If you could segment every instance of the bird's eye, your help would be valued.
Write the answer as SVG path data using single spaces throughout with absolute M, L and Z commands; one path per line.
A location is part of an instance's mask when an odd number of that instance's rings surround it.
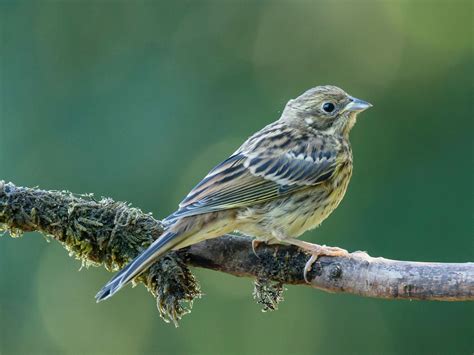
M 322 108 L 325 112 L 330 113 L 334 111 L 335 107 L 335 105 L 334 104 L 330 102 L 327 102 L 322 105 Z

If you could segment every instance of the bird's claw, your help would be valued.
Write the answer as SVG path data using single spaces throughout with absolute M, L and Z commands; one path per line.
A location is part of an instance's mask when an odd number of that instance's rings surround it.
M 330 256 L 334 257 L 339 256 L 346 256 L 349 254 L 347 250 L 336 247 L 328 247 L 324 245 L 320 246 L 320 245 L 315 244 L 311 246 L 311 256 L 305 265 L 304 270 L 303 276 L 306 283 L 311 283 L 307 276 L 308 272 L 312 270 L 312 266 L 320 256 Z
M 312 267 L 313 264 L 315 263 L 319 256 L 319 254 L 312 254 L 310 258 L 305 265 L 304 270 L 304 274 L 303 274 L 305 282 L 307 283 L 311 283 L 310 282 L 307 277 L 308 272 L 311 271 Z
M 257 253 L 256 254 L 256 249 L 262 242 L 262 241 L 255 239 L 253 239 L 252 242 L 252 250 L 254 254 L 258 259 L 259 257 Z

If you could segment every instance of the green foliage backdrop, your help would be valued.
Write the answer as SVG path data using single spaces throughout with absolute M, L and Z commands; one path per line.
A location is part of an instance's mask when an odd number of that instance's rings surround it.
M 321 84 L 334 84 L 375 105 L 361 116 L 352 136 L 356 168 L 347 196 L 337 211 L 317 230 L 303 236 L 307 240 L 406 260 L 473 261 L 473 128 L 472 3 L 468 1 L 208 1 L 70 1 L 46 2 L 8 1 L 0 3 L 0 178 L 22 185 L 86 192 L 128 201 L 159 218 L 172 212 L 183 195 L 215 164 L 232 152 L 247 136 L 278 117 L 286 101 L 310 87 Z M 206 296 L 195 304 L 194 312 L 182 321 L 179 330 L 160 321 L 153 300 L 142 287 L 126 290 L 110 301 L 97 305 L 92 296 L 111 275 L 102 269 L 83 270 L 55 243 L 48 244 L 40 235 L 30 234 L 20 239 L 0 238 L 0 354 L 130 354 L 134 353 L 191 354 L 311 354 L 385 353 L 468 354 L 474 350 L 473 304 L 372 300 L 346 295 L 331 295 L 300 287 L 289 287 L 279 311 L 263 314 L 251 299 L 252 281 L 201 270 L 197 272 Z

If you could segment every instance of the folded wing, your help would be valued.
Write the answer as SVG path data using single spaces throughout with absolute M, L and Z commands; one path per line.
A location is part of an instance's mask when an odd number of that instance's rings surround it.
M 343 148 L 337 141 L 330 137 L 314 137 L 296 136 L 292 133 L 283 131 L 272 134 L 262 135 L 260 139 L 250 140 L 233 155 L 217 166 L 197 185 L 193 189 L 179 205 L 180 209 L 163 221 L 168 224 L 173 222 L 182 217 L 253 205 L 274 199 L 303 188 L 321 183 L 330 178 L 338 166 L 344 159 Z

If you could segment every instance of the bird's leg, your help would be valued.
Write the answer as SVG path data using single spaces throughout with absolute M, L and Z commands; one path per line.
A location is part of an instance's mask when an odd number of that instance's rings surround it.
M 336 247 L 329 247 L 324 245 L 320 245 L 307 242 L 293 238 L 289 238 L 284 240 L 284 242 L 300 247 L 302 249 L 311 253 L 311 257 L 307 262 L 304 269 L 304 278 L 307 283 L 310 281 L 307 278 L 307 273 L 311 270 L 314 263 L 320 256 L 330 256 L 334 257 L 339 256 L 346 256 L 349 254 L 347 250 Z

